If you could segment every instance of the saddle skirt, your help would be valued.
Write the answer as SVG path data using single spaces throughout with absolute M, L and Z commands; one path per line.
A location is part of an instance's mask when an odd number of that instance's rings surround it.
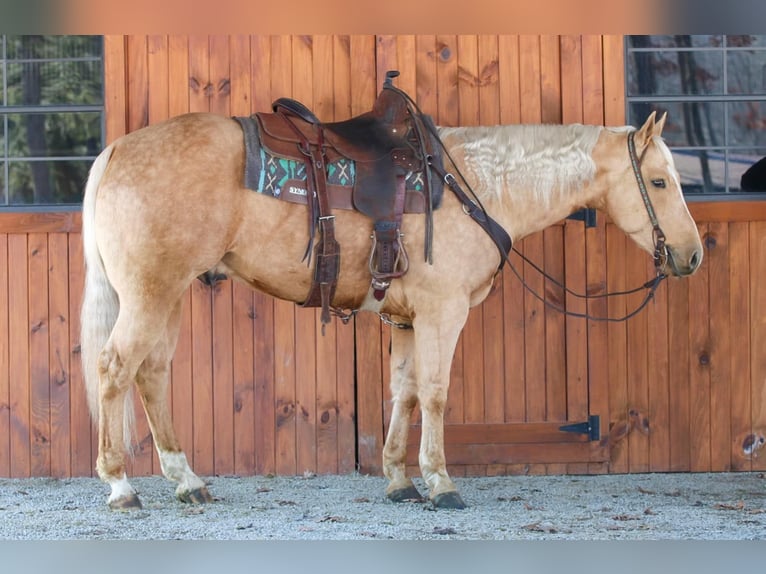
M 270 138 L 268 146 L 262 140 L 261 133 L 268 133 L 276 122 L 282 121 L 277 114 L 255 114 L 248 117 L 234 117 L 243 130 L 246 156 L 245 163 L 244 182 L 247 189 L 293 203 L 307 204 L 307 176 L 304 159 L 296 157 L 298 151 L 297 142 L 291 139 Z M 366 212 L 355 205 L 355 198 L 358 204 L 359 193 L 354 194 L 359 182 L 357 165 L 374 161 L 375 153 L 364 156 L 349 149 L 344 150 L 343 143 L 336 141 L 325 146 L 327 160 L 326 179 L 331 208 Z M 405 213 L 426 213 L 426 179 L 423 165 L 405 173 Z M 438 208 L 443 194 L 443 186 L 440 178 L 432 178 L 432 200 L 434 209 Z M 308 124 L 296 123 L 302 131 L 308 132 L 307 137 L 316 137 L 314 128 Z M 438 150 L 438 142 L 433 142 L 433 149 Z M 434 154 L 439 160 L 441 154 Z

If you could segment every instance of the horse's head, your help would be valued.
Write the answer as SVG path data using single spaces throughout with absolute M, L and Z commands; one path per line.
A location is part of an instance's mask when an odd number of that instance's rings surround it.
M 614 134 L 621 145 L 609 150 L 611 170 L 608 176 L 608 186 L 603 207 L 614 222 L 643 249 L 652 254 L 658 253 L 663 272 L 679 276 L 689 275 L 698 269 L 702 261 L 703 249 L 696 225 L 689 212 L 682 194 L 679 176 L 669 149 L 660 136 L 666 119 L 666 114 L 657 122 L 653 112 L 642 127 L 635 131 Z

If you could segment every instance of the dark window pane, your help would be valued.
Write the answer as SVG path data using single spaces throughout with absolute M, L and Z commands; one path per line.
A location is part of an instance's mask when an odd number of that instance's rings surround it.
M 689 47 L 718 47 L 722 45 L 723 37 L 719 35 L 635 35 L 629 37 L 629 46 L 632 48 L 666 48 Z
M 8 105 L 44 105 L 67 104 L 87 104 L 100 105 L 103 101 L 102 78 L 102 63 L 97 61 L 66 61 L 62 62 L 33 62 L 8 64 Z
M 727 52 L 727 70 L 728 78 L 727 93 L 732 94 L 760 95 L 766 93 L 766 50 L 739 50 Z
M 716 146 L 724 145 L 724 104 L 719 102 L 677 102 L 643 103 L 632 102 L 629 107 L 628 114 L 628 120 L 630 124 L 638 127 L 642 125 L 651 111 L 657 111 L 658 117 L 667 110 L 668 118 L 662 135 L 668 145 L 677 147 Z
M 729 159 L 729 185 L 730 191 L 761 192 L 766 192 L 766 148 L 761 149 L 730 152 Z
M 0 114 L 0 158 L 5 157 L 6 153 L 6 147 L 5 126 L 4 115 Z
M 63 161 L 9 162 L 9 178 L 10 204 L 69 204 L 81 202 L 83 191 L 89 168 L 92 162 L 88 160 L 69 160 Z
M 731 102 L 727 104 L 729 127 L 729 145 L 740 146 L 766 146 L 766 102 L 760 101 L 750 101 L 748 102 Z
M 0 206 L 6 205 L 8 202 L 6 195 L 5 176 L 5 163 L 2 161 L 0 161 Z
M 766 47 L 766 35 L 727 35 L 726 39 L 728 47 Z
M 101 112 L 79 112 L 78 113 L 20 114 L 8 114 L 9 122 L 8 127 L 9 157 L 87 156 L 97 155 L 101 147 Z
M 725 193 L 726 175 L 726 166 L 724 150 L 717 149 L 715 150 L 673 150 L 674 161 L 681 178 L 682 185 L 684 192 L 689 194 L 702 193 Z
M 7 35 L 7 59 L 56 59 L 79 58 L 100 58 L 102 54 L 102 36 L 75 36 L 71 35 L 51 36 L 29 35 Z
M 629 96 L 647 96 L 652 95 L 665 96 L 723 94 L 723 61 L 722 52 L 692 52 L 664 51 L 662 52 L 633 52 L 629 58 L 627 91 Z

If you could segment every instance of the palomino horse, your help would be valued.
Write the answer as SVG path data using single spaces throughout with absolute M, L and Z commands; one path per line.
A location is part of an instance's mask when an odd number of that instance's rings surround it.
M 278 298 L 300 303 L 310 289 L 313 274 L 302 259 L 307 243 L 306 206 L 276 200 L 243 186 L 244 149 L 242 128 L 235 120 L 209 114 L 188 114 L 128 134 L 107 147 L 94 162 L 86 188 L 83 211 L 83 235 L 87 272 L 82 314 L 82 352 L 90 409 L 99 422 L 98 475 L 112 487 L 108 502 L 113 509 L 141 506 L 125 474 L 126 408 L 129 386 L 136 384 L 146 412 L 165 477 L 178 483 L 176 494 L 180 500 L 198 503 L 212 500 L 204 483 L 191 469 L 175 435 L 166 399 L 169 370 L 179 330 L 182 295 L 195 278 L 209 271 L 229 275 Z M 438 128 L 438 133 L 466 180 L 491 216 L 517 241 L 558 221 L 584 206 L 601 210 L 645 251 L 654 252 L 656 234 L 637 180 L 642 180 L 666 239 L 661 267 L 676 276 L 690 275 L 700 266 L 703 251 L 697 228 L 685 204 L 671 154 L 660 136 L 665 118 L 656 121 L 653 113 L 640 129 L 587 126 L 510 126 Z M 419 402 L 422 414 L 419 466 L 435 507 L 463 508 L 464 504 L 446 470 L 443 434 L 443 418 L 454 349 L 471 307 L 481 303 L 489 292 L 502 257 L 493 241 L 466 213 L 456 196 L 446 190 L 440 207 L 433 212 L 433 264 L 412 256 L 407 274 L 393 281 L 379 310 L 413 329 L 392 329 L 391 360 L 393 411 L 382 457 L 388 497 L 396 502 L 420 496 L 405 472 L 405 450 L 411 413 Z M 336 237 L 344 252 L 333 306 L 348 309 L 363 309 L 370 289 L 368 262 L 372 222 L 356 211 L 336 211 Z M 424 216 L 405 213 L 402 228 L 409 253 L 424 253 Z M 630 133 L 634 135 L 636 166 L 643 178 L 636 176 L 627 147 Z

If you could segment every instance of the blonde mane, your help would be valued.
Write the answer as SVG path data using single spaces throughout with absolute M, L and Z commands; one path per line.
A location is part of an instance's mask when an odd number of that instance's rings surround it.
M 535 200 L 547 205 L 559 195 L 578 190 L 595 177 L 596 167 L 591 154 L 603 127 L 576 124 L 566 125 L 510 125 L 486 127 L 440 127 L 440 135 L 456 155 L 460 156 L 467 171 L 466 176 L 476 182 L 476 191 L 480 198 L 503 200 L 508 193 L 514 198 L 522 198 L 532 194 Z

